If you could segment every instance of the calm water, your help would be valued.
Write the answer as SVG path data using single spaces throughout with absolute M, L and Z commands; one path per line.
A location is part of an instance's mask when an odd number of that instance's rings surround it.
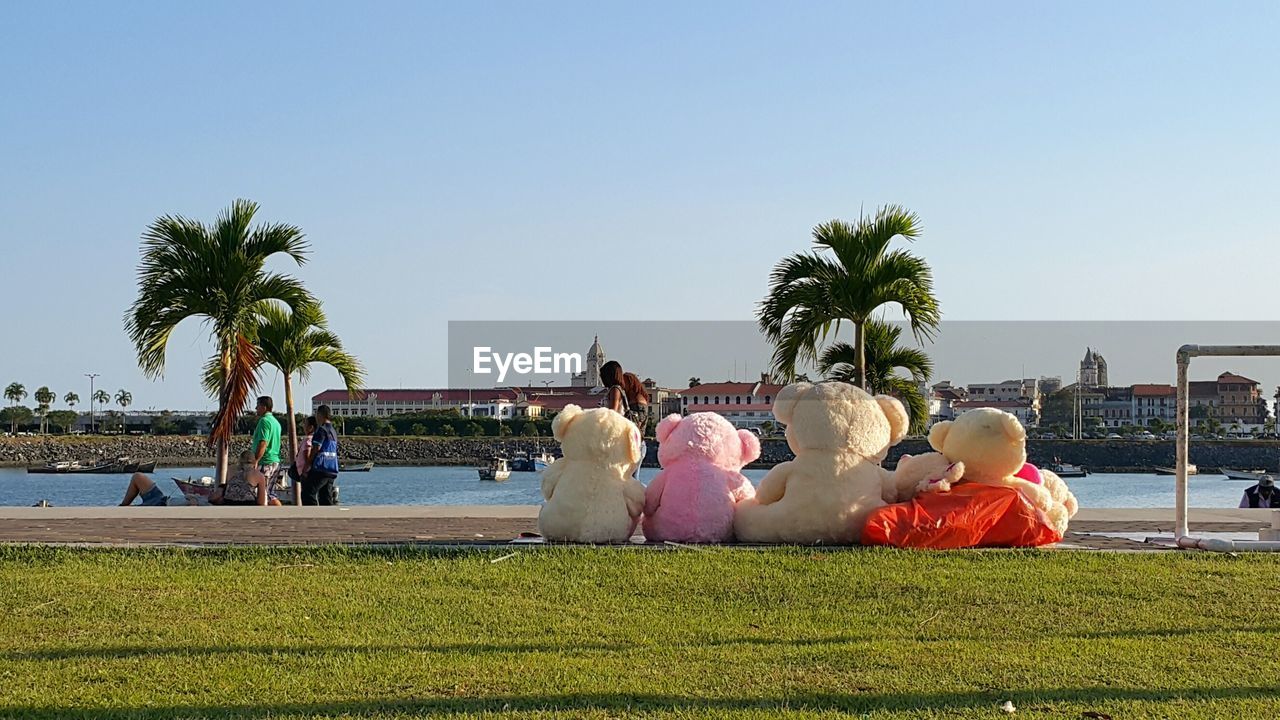
M 536 504 L 541 502 L 538 474 L 513 472 L 510 480 L 504 483 L 478 482 L 475 467 L 378 467 L 368 473 L 347 473 L 339 479 L 343 504 L 483 505 L 488 504 Z M 43 498 L 58 506 L 101 506 L 119 503 L 128 480 L 128 475 L 28 475 L 23 468 L 0 468 L 0 506 L 29 506 Z M 1139 474 L 1099 474 L 1067 481 L 1083 507 L 1174 507 L 1173 477 Z M 1247 482 L 1230 482 L 1217 475 L 1202 475 L 1190 478 L 1191 507 L 1236 507 Z M 169 478 L 212 474 L 212 468 L 161 468 L 152 476 L 167 494 L 178 491 Z M 766 470 L 748 470 L 745 474 L 755 482 L 764 476 Z M 640 479 L 647 483 L 658 470 L 641 469 Z

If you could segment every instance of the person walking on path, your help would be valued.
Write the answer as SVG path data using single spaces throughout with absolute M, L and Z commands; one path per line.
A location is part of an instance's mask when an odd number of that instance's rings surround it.
M 1280 493 L 1276 490 L 1273 477 L 1265 474 L 1258 483 L 1246 489 L 1243 494 L 1239 508 L 1261 508 L 1280 509 Z
M 258 469 L 269 482 L 272 497 L 276 497 L 276 485 L 278 480 L 281 458 L 281 426 L 273 413 L 273 399 L 269 396 L 262 396 L 257 399 L 255 413 L 258 418 L 251 440 L 251 447 L 254 453 L 254 461 Z
M 308 444 L 305 465 L 307 472 L 302 491 L 302 505 L 333 505 L 333 500 L 335 483 L 339 472 L 338 442 L 336 432 L 331 421 L 331 409 L 326 405 L 321 405 L 315 409 L 315 415 L 317 427 Z

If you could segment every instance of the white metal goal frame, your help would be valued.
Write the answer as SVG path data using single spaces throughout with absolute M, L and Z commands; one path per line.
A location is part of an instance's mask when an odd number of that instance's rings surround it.
M 1242 550 L 1259 551 L 1280 551 L 1280 541 L 1258 540 L 1229 540 L 1213 538 L 1198 538 L 1190 535 L 1188 512 L 1188 470 L 1190 423 L 1189 367 L 1193 357 L 1225 357 L 1280 356 L 1280 345 L 1203 345 L 1187 344 L 1177 350 L 1177 411 L 1175 531 L 1175 539 L 1178 547 L 1222 551 Z

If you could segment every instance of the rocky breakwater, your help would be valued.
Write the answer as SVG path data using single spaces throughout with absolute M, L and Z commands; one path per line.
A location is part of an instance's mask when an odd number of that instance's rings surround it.
M 88 462 L 109 460 L 124 456 L 171 465 L 211 463 L 214 456 L 204 437 L 170 436 L 157 437 L 147 436 L 34 436 L 0 438 L 0 466 L 28 466 L 68 460 L 76 460 Z M 243 438 L 243 443 L 246 447 L 249 439 Z
M 212 465 L 215 456 L 204 437 L 166 436 L 33 436 L 0 438 L 0 466 L 29 466 L 67 460 L 90 462 L 108 460 L 123 456 L 149 461 L 153 460 L 163 465 Z M 339 439 L 343 462 L 375 461 L 381 464 L 404 465 L 476 465 L 484 463 L 494 456 L 510 457 L 527 452 L 555 451 L 559 445 L 552 439 L 483 437 L 477 438 L 423 438 L 346 436 Z M 249 438 L 241 436 L 233 440 L 233 453 L 249 448 Z

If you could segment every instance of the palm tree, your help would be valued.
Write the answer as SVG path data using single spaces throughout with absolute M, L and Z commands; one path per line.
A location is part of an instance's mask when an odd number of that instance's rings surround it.
M 38 407 L 38 411 L 41 417 L 41 432 L 47 432 L 47 417 L 51 405 L 57 398 L 56 394 L 46 386 L 42 386 L 34 393 L 33 397 L 37 403 Z
M 14 382 L 5 387 L 4 397 L 11 402 L 11 407 L 16 408 L 10 413 L 11 427 L 11 434 L 16 434 L 16 427 L 18 419 L 18 415 L 16 409 L 17 404 L 27 396 L 27 392 L 24 385 L 20 383 Z
M 63 398 L 64 403 L 68 405 L 68 407 L 73 408 L 80 400 L 79 396 L 74 392 L 68 392 Z
M 353 396 L 363 388 L 364 370 L 357 358 L 345 351 L 338 336 L 328 329 L 327 320 L 319 303 L 311 303 L 292 310 L 273 304 L 262 309 L 255 332 L 258 355 L 261 361 L 278 369 L 284 377 L 284 387 L 289 439 L 289 458 L 296 454 L 298 441 L 292 382 L 294 374 L 303 382 L 308 381 L 311 364 L 326 364 L 336 369 L 346 388 Z M 220 377 L 218 364 L 211 362 L 206 366 L 204 383 L 207 390 L 217 387 Z
M 111 397 L 109 393 L 102 389 L 98 389 L 91 399 L 99 405 L 105 405 L 110 403 Z
M 125 431 L 126 421 L 123 411 L 132 403 L 132 396 L 130 392 L 124 389 L 119 389 L 114 397 L 115 402 L 122 408 L 120 415 L 120 430 Z
M 872 319 L 865 324 L 864 356 L 866 365 L 866 372 L 860 375 L 856 365 L 858 357 L 856 348 L 845 342 L 836 342 L 827 347 L 820 356 L 818 366 L 825 378 L 856 384 L 859 377 L 865 378 L 864 389 L 875 394 L 888 394 L 899 398 L 907 408 L 910 419 L 910 433 L 915 434 L 922 433 L 926 428 L 929 415 L 928 402 L 920 386 L 931 378 L 933 369 L 932 361 L 922 350 L 898 345 L 903 328 L 899 325 Z M 908 372 L 910 379 L 896 373 L 899 368 Z
M 23 384 L 15 382 L 10 384 L 5 388 L 4 397 L 10 401 L 11 405 L 15 405 L 22 400 L 26 398 L 28 394 Z
M 772 270 L 769 293 L 760 305 L 757 315 L 760 327 L 775 348 L 772 365 L 785 381 L 795 378 L 798 362 L 817 362 L 819 344 L 830 334 L 834 336 L 843 320 L 854 324 L 854 378 L 859 385 L 866 385 L 865 325 L 877 308 L 896 303 L 906 315 L 917 341 L 933 337 L 942 316 L 933 291 L 932 272 L 925 260 L 905 250 L 889 250 L 890 243 L 898 236 L 913 242 L 920 234 L 919 216 L 899 206 L 885 206 L 872 217 L 861 217 L 856 223 L 834 220 L 813 228 L 814 252 L 797 254 L 784 258 Z
M 259 205 L 246 200 L 237 200 L 209 225 L 173 214 L 158 218 L 144 231 L 138 275 L 138 295 L 124 322 L 137 351 L 139 366 L 148 377 L 159 378 L 164 372 L 167 343 L 174 330 L 186 319 L 202 318 L 210 328 L 222 381 L 217 389 L 218 407 L 209 439 L 218 449 L 218 482 L 225 478 L 230 437 L 257 384 L 260 361 L 253 338 L 261 312 L 279 301 L 293 309 L 314 302 L 302 284 L 293 277 L 267 271 L 266 261 L 281 253 L 300 265 L 306 262 L 307 246 L 302 230 L 289 224 L 252 224 Z

